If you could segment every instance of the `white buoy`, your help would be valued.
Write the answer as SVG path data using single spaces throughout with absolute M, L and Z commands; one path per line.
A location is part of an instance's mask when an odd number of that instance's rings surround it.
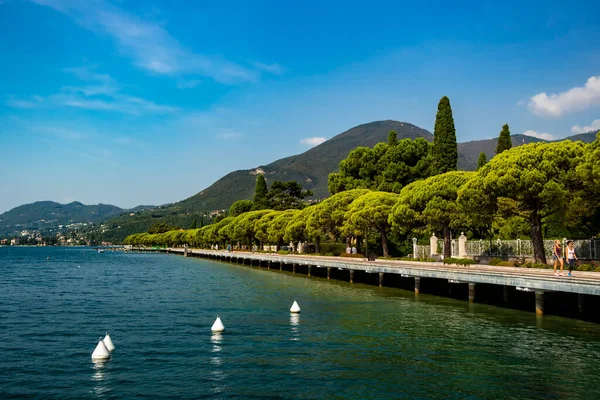
M 103 342 L 108 350 L 112 353 L 115 349 L 115 347 L 108 332 L 107 332 L 103 340 Z
M 226 329 L 225 328 L 219 316 L 218 315 L 214 323 L 211 328 L 211 331 L 214 332 L 222 332 Z
M 301 310 L 296 300 L 295 302 L 295 299 L 290 309 L 290 312 L 293 313 L 300 313 Z
M 105 360 L 109 358 L 110 358 L 110 353 L 102 340 L 102 338 L 101 337 L 97 346 L 92 354 L 92 360 Z

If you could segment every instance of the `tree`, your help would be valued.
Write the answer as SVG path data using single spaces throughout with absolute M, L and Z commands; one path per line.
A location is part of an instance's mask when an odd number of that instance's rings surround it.
M 294 181 L 283 182 L 279 181 L 274 181 L 267 196 L 269 208 L 281 211 L 289 209 L 299 209 L 304 207 L 302 200 L 313 195 L 312 191 L 308 190 L 304 190 L 298 182 Z
M 235 202 L 234 202 L 230 208 L 229 211 L 229 216 L 236 217 L 243 213 L 247 212 L 253 209 L 254 205 L 254 202 L 250 200 L 239 200 Z
M 340 228 L 345 224 L 345 215 L 351 203 L 359 197 L 370 192 L 366 189 L 355 189 L 338 193 L 332 196 L 320 203 L 314 206 L 314 210 L 307 222 L 307 228 L 312 231 L 320 230 L 324 233 L 328 233 L 333 240 L 341 234 Z
M 438 174 L 455 170 L 457 169 L 458 153 L 455 128 L 449 98 L 445 96 L 439 101 L 434 130 L 434 139 L 432 152 L 433 158 L 433 164 L 434 172 Z
M 257 211 L 252 211 L 242 214 L 235 218 L 231 225 L 231 230 L 228 236 L 233 240 L 238 241 L 252 246 L 256 232 L 256 223 L 265 215 L 273 211 L 274 210 L 255 210 Z
M 272 211 L 263 215 L 255 224 L 255 236 L 257 240 L 259 240 L 262 249 L 263 244 L 269 242 L 269 237 L 268 230 L 270 226 L 275 218 L 282 214 L 282 211 Z
M 395 146 L 397 143 L 397 133 L 393 130 L 389 132 L 388 137 L 388 142 L 387 142 L 389 146 Z
M 391 225 L 388 220 L 394 206 L 398 200 L 398 194 L 383 192 L 370 192 L 359 197 L 351 203 L 344 217 L 345 221 L 344 225 L 342 229 L 345 233 L 363 236 L 367 236 L 370 230 L 374 230 L 380 235 L 383 252 L 383 257 L 389 257 L 389 252 L 387 235 Z
M 300 210 L 288 210 L 284 211 L 272 220 L 267 230 L 268 236 L 268 242 L 277 244 L 277 251 L 279 248 L 283 242 L 286 231 L 288 224 L 295 216 L 301 212 Z
M 263 174 L 258 174 L 256 179 L 254 201 L 254 209 L 259 210 L 268 208 L 268 189 L 267 185 L 266 180 Z
M 487 162 L 487 157 L 485 153 L 486 152 L 481 152 L 478 158 L 478 162 L 477 169 L 478 170 L 484 166 Z
M 170 231 L 179 229 L 178 227 L 172 226 L 164 222 L 156 222 L 158 223 L 154 223 L 148 230 L 148 233 L 151 234 L 162 233 Z
M 498 138 L 496 150 L 496 155 L 502 153 L 503 151 L 511 149 L 512 145 L 512 141 L 510 133 L 508 124 L 504 124 Z
M 332 195 L 341 192 L 354 189 L 364 189 L 394 192 L 398 193 L 403 186 L 416 180 L 429 176 L 431 172 L 431 158 L 430 154 L 431 144 L 422 138 L 418 138 L 414 140 L 406 139 L 399 140 L 393 147 L 386 143 L 379 143 L 373 148 L 359 147 L 351 151 L 346 159 L 340 162 L 339 172 L 329 174 L 328 189 Z
M 390 221 L 394 227 L 402 231 L 419 221 L 430 231 L 442 230 L 444 240 L 444 257 L 451 257 L 451 229 L 466 225 L 466 216 L 457 202 L 458 192 L 461 186 L 469 180 L 473 173 L 462 171 L 452 171 L 430 177 L 424 180 L 417 181 L 405 187 L 399 195 L 399 199 L 392 212 Z
M 191 229 L 193 230 L 197 228 L 197 221 L 195 218 L 190 228 Z
M 474 175 L 459 191 L 459 200 L 463 205 L 463 209 L 475 216 L 479 214 L 490 216 L 497 207 L 499 199 L 506 198 L 514 200 L 520 213 L 527 216 L 531 231 L 535 261 L 546 263 L 543 241 L 542 223 L 544 219 L 564 211 L 566 205 L 576 197 L 581 188 L 582 182 L 577 176 L 576 169 L 582 163 L 586 145 L 580 142 L 566 141 L 554 143 L 533 143 L 513 148 L 496 156 L 483 168 Z

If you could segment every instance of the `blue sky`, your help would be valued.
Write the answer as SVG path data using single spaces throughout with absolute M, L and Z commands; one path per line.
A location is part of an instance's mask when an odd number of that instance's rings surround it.
M 446 94 L 451 99 L 459 142 L 497 136 L 503 123 L 509 123 L 512 134 L 523 133 L 554 139 L 600 126 L 600 3 L 596 1 L 412 2 L 349 1 L 311 2 L 211 2 L 136 0 L 0 0 L 0 212 L 34 200 L 81 201 L 87 204 L 108 203 L 124 207 L 172 202 L 191 196 L 232 170 L 255 167 L 304 150 L 358 124 L 384 119 L 402 120 L 433 131 L 437 101 Z

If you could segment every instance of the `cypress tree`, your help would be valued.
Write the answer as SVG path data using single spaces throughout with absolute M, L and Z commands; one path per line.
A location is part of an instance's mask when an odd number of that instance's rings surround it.
M 496 151 L 496 154 L 499 154 L 506 150 L 510 149 L 512 146 L 512 140 L 511 138 L 508 124 L 504 124 L 499 136 L 498 139 Z
M 458 153 L 455 128 L 449 98 L 445 96 L 439 101 L 434 130 L 434 140 L 432 152 L 433 158 L 433 165 L 434 173 L 438 174 L 452 171 L 457 169 Z
M 388 137 L 388 145 L 391 146 L 395 146 L 397 143 L 397 135 L 395 131 L 393 130 L 389 132 Z
M 197 227 L 197 221 L 195 218 L 190 228 L 191 229 L 196 229 Z
M 254 202 L 254 209 L 259 210 L 268 208 L 268 190 L 266 180 L 263 174 L 258 174 L 256 180 Z
M 487 157 L 485 153 L 483 152 L 481 152 L 479 156 L 478 161 L 477 170 L 478 170 L 484 166 L 487 162 Z

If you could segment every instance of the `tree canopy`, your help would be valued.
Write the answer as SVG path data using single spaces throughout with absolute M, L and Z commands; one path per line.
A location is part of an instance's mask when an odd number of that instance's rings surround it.
M 370 230 L 374 230 L 380 234 L 383 253 L 385 257 L 389 256 L 389 251 L 387 235 L 391 225 L 388 220 L 392 209 L 398 200 L 398 195 L 393 193 L 381 192 L 369 192 L 357 198 L 350 204 L 344 217 L 345 221 L 342 230 L 348 234 L 366 236 Z
M 499 154 L 491 160 L 460 189 L 459 196 L 467 213 L 483 215 L 494 215 L 489 210 L 497 209 L 498 199 L 505 197 L 514 200 L 519 210 L 528 216 L 536 261 L 546 262 L 543 245 L 542 220 L 554 214 L 564 211 L 565 207 L 579 189 L 576 168 L 583 160 L 585 146 L 580 142 L 563 141 L 556 143 L 533 143 L 510 149 Z
M 457 170 L 458 152 L 455 128 L 449 97 L 445 96 L 439 100 L 434 129 L 434 141 L 432 150 L 434 173 L 442 173 Z
M 458 192 L 461 186 L 471 178 L 474 173 L 462 171 L 452 171 L 437 175 L 410 184 L 401 191 L 398 201 L 393 210 L 390 220 L 394 227 L 402 231 L 415 226 L 420 223 L 431 232 L 442 230 L 445 244 L 444 251 L 444 256 L 449 257 L 451 253 L 451 229 L 466 225 L 466 217 L 457 202 Z
M 504 124 L 498 138 L 496 150 L 496 154 L 499 154 L 506 150 L 508 150 L 513 147 L 512 146 L 512 141 L 510 133 L 508 124 Z
M 255 203 L 251 200 L 239 200 L 235 202 L 234 202 L 230 208 L 229 211 L 229 216 L 236 217 L 239 215 L 249 211 L 253 209 Z
M 478 170 L 484 166 L 487 162 L 487 157 L 484 151 L 479 154 L 478 161 L 477 170 Z
M 359 147 L 349 153 L 348 157 L 340 162 L 339 172 L 329 174 L 328 184 L 329 192 L 333 194 L 352 189 L 366 189 L 393 192 L 397 193 L 406 185 L 415 180 L 429 176 L 431 172 L 431 161 L 430 154 L 431 144 L 421 137 L 414 140 L 404 139 L 397 141 L 396 145 L 390 145 L 386 143 L 379 143 L 373 148 Z
M 303 200 L 308 197 L 312 196 L 312 191 L 303 189 L 299 183 L 295 181 L 290 181 L 284 182 L 278 181 L 274 181 L 267 195 L 267 203 L 271 209 L 282 211 L 289 209 L 296 209 L 303 208 L 304 206 Z

